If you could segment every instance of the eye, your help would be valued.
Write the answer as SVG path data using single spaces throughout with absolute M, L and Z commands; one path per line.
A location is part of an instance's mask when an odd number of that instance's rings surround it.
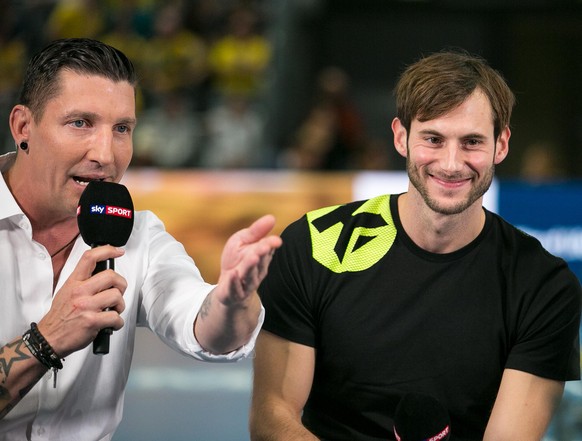
M 85 121 L 81 120 L 74 120 L 76 121 L 72 121 L 72 123 L 71 123 L 74 127 L 81 128 L 85 126 L 86 125 Z
M 131 125 L 121 124 L 116 126 L 115 125 L 115 129 L 118 133 L 123 134 L 127 134 L 131 132 L 132 131 L 132 127 Z
M 435 144 L 440 144 L 442 141 L 440 137 L 432 136 L 425 138 L 425 141 L 430 144 L 437 145 Z
M 478 146 L 482 144 L 482 140 L 474 138 L 472 138 L 464 141 L 464 145 L 468 147 L 473 147 Z

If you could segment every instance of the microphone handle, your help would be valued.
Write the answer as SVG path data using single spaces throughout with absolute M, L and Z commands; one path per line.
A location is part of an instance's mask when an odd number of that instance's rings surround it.
M 112 334 L 113 330 L 112 328 L 105 328 L 100 330 L 97 336 L 93 342 L 93 354 L 108 354 L 109 352 L 110 335 Z M 105 270 L 110 269 L 115 270 L 114 262 L 114 258 L 110 258 L 105 261 L 97 262 L 95 269 L 92 274 L 94 275 Z M 110 310 L 107 307 L 106 310 Z

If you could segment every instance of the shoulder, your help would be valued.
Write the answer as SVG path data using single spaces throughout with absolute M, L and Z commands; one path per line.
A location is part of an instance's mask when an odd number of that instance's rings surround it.
M 325 207 L 311 211 L 306 214 L 306 218 L 310 224 L 315 225 L 317 229 L 330 225 L 334 225 L 338 223 L 349 224 L 361 222 L 366 219 L 365 225 L 370 222 L 369 227 L 379 226 L 384 225 L 387 221 L 391 219 L 390 206 L 390 195 L 382 195 L 370 199 L 353 201 L 344 204 Z
M 140 231 L 149 229 L 153 228 L 156 229 L 160 228 L 165 230 L 165 226 L 158 216 L 151 211 L 147 210 L 135 211 L 134 224 L 134 231 Z
M 306 213 L 300 218 L 288 225 L 283 231 L 283 235 L 288 236 L 297 234 L 303 235 L 309 230 L 311 235 L 318 232 L 320 233 L 334 227 L 336 228 L 348 225 L 361 223 L 363 227 L 372 228 L 386 225 L 388 223 L 392 224 L 392 216 L 390 212 L 390 195 L 382 195 L 370 199 L 346 202 L 342 204 L 327 206 L 315 209 Z
M 535 257 L 546 260 L 558 262 L 564 260 L 553 255 L 546 250 L 539 239 L 529 234 L 508 222 L 498 214 L 492 213 L 494 231 L 500 235 L 500 241 L 507 250 L 520 255 L 532 258 Z
M 335 273 L 361 271 L 368 268 L 383 258 L 392 247 L 397 233 L 390 209 L 390 195 L 383 195 L 373 198 L 320 208 L 309 212 L 288 227 L 282 234 L 283 245 L 281 253 L 291 255 L 296 254 L 299 259 L 319 264 Z
M 160 241 L 167 242 L 174 242 L 178 243 L 166 230 L 165 226 L 161 219 L 154 213 L 148 210 L 142 211 L 135 211 L 134 224 L 131 236 L 128 244 L 131 244 L 140 248 L 147 247 L 151 247 L 154 245 L 161 245 Z
M 551 286 L 558 291 L 562 287 L 569 286 L 572 292 L 580 292 L 580 283 L 563 258 L 551 254 L 543 245 L 540 240 L 511 224 L 497 214 L 493 214 L 493 231 L 497 238 L 498 256 L 512 271 L 516 282 L 530 286 Z

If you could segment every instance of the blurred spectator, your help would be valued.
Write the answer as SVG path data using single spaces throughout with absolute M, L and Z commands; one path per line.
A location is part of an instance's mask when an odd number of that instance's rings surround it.
M 559 156 L 560 150 L 556 148 L 553 144 L 544 142 L 537 142 L 526 147 L 522 160 L 520 171 L 520 177 L 526 181 L 535 182 L 541 182 L 550 180 L 563 179 L 565 176 L 565 171 Z
M 144 0 L 129 0 L 118 5 L 110 10 L 109 19 L 110 25 L 107 32 L 99 37 L 99 40 L 119 49 L 126 54 L 135 66 L 137 72 L 141 73 L 145 69 L 144 62 L 144 54 L 146 50 L 148 42 L 143 33 L 147 33 L 148 14 L 152 13 L 148 6 L 140 5 Z M 141 85 L 137 88 L 136 107 L 139 112 L 143 107 L 143 91 Z M 142 30 L 138 32 L 138 28 Z
M 232 6 L 235 0 L 224 0 L 220 1 L 212 0 L 198 0 L 193 2 L 186 2 L 185 6 L 186 12 L 185 24 L 187 28 L 200 35 L 207 43 L 211 44 L 224 34 L 225 25 L 225 21 Z
M 57 0 L 54 8 L 49 15 L 46 27 L 46 36 L 47 40 L 76 37 L 98 38 L 107 28 L 107 11 L 106 4 L 99 0 Z
M 158 0 L 125 0 L 121 1 L 115 0 L 107 0 L 109 14 L 114 28 L 116 21 L 120 20 L 130 26 L 130 32 L 138 35 L 143 38 L 150 38 L 153 34 L 153 24 L 157 6 L 161 2 Z
M 165 168 L 177 168 L 197 165 L 199 158 L 203 133 L 199 115 L 193 111 L 191 102 L 188 97 L 178 91 L 164 93 L 160 99 L 160 103 L 145 110 L 139 116 L 139 121 L 134 134 L 134 154 L 132 166 L 153 166 Z
M 263 145 L 263 122 L 259 113 L 255 111 L 246 95 L 231 94 L 225 98 L 221 104 L 215 106 L 209 110 L 206 119 L 206 124 L 208 136 L 208 141 L 203 156 L 202 165 L 206 167 L 223 169 L 230 168 L 246 168 L 258 166 Z
M 21 61 L 54 39 L 80 36 L 99 39 L 122 50 L 134 63 L 140 75 L 137 103 L 139 122 L 135 135 L 135 159 L 132 166 L 145 165 L 168 167 L 204 166 L 216 168 L 253 167 L 260 165 L 264 146 L 264 125 L 259 105 L 271 56 L 271 44 L 263 34 L 262 1 L 234 0 L 123 0 L 30 0 L 21 3 L 14 0 L 0 0 L 0 24 L 4 25 L 0 31 L 0 112 L 14 104 L 18 90 L 11 90 L 10 83 L 18 85 L 24 68 Z M 28 18 L 12 25 L 11 7 Z M 4 148 L 3 138 L 11 139 L 6 129 L 0 129 L 0 149 L 13 148 L 12 143 Z M 7 36 L 16 30 L 22 35 L 8 43 Z
M 245 6 L 238 6 L 229 14 L 226 33 L 211 45 L 209 59 L 213 82 L 213 87 L 219 100 L 223 97 L 232 95 L 245 96 L 250 100 L 257 100 L 264 87 L 266 71 L 271 57 L 271 46 L 267 38 L 259 32 L 258 27 L 259 16 L 256 10 Z
M 27 56 L 30 57 L 47 44 L 47 23 L 52 12 L 59 0 L 27 0 L 21 1 L 17 0 L 7 1 L 14 6 L 18 5 L 19 13 L 21 17 L 19 21 L 19 38 L 23 41 L 27 48 Z M 2 14 L 6 11 L 6 7 L 1 7 Z
M 2 121 L 8 121 L 8 116 L 18 94 L 24 68 L 24 61 L 27 56 L 27 49 L 24 41 L 18 33 L 19 17 L 19 9 L 17 9 L 14 2 L 5 0 L 0 0 L 0 8 L 2 12 L 0 16 L 0 114 Z M 10 134 L 8 124 L 2 123 L 0 127 L 0 153 L 15 149 Z
M 199 87 L 207 76 L 207 46 L 202 38 L 185 28 L 183 21 L 183 15 L 184 11 L 181 2 L 173 2 L 163 3 L 155 14 L 154 23 L 154 34 L 149 40 L 142 58 L 143 62 L 142 76 L 144 89 L 151 93 L 150 98 L 155 100 L 158 95 L 167 93 L 171 91 L 180 91 L 188 95 L 191 99 L 196 100 Z
M 109 15 L 109 25 L 107 31 L 99 37 L 100 40 L 110 45 L 119 49 L 127 55 L 134 64 L 139 73 L 142 69 L 142 58 L 146 47 L 147 41 L 145 33 L 147 33 L 147 10 L 139 8 L 136 4 L 138 0 L 130 0 L 122 3 L 111 9 Z
M 332 149 L 335 142 L 336 132 L 336 122 L 334 113 L 330 106 L 322 104 L 318 104 L 310 109 L 309 113 L 295 133 L 293 140 L 289 148 L 284 151 L 280 165 L 284 168 L 316 170 L 325 168 L 326 159 Z
M 389 145 L 386 140 L 377 138 L 372 138 L 363 144 L 362 148 L 358 152 L 354 166 L 355 169 L 364 170 L 369 170 L 386 171 L 392 169 L 393 165 L 391 159 Z
M 284 152 L 281 165 L 288 167 L 324 170 L 337 170 L 358 168 L 359 158 L 362 154 L 362 150 L 368 143 L 361 116 L 349 94 L 349 78 L 346 72 L 336 67 L 327 67 L 320 72 L 317 79 L 316 99 L 306 118 L 296 132 L 289 148 Z

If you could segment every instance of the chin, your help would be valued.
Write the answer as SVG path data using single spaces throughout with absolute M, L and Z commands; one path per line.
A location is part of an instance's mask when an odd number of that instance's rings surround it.
M 470 195 L 459 197 L 450 197 L 432 198 L 429 196 L 424 198 L 426 204 L 435 212 L 446 215 L 453 215 L 462 213 L 468 209 L 479 200 L 480 196 L 477 194 L 471 193 Z

